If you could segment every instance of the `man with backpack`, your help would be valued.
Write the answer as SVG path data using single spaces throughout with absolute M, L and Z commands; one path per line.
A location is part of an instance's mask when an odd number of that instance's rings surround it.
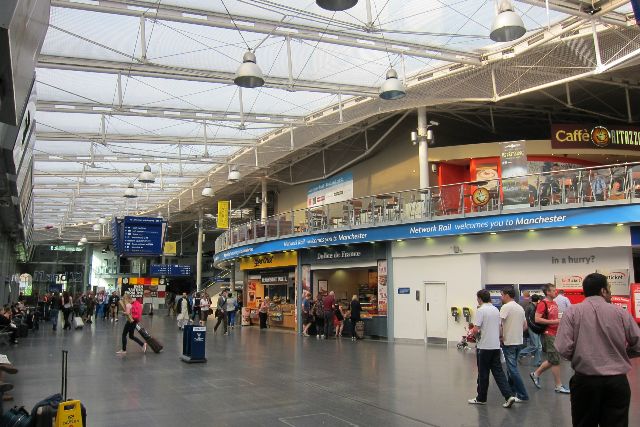
M 530 301 L 525 304 L 524 309 L 528 327 L 527 332 L 529 340 L 529 345 L 520 352 L 520 358 L 524 357 L 533 353 L 534 357 L 533 365 L 537 367 L 541 366 L 542 360 L 541 356 L 542 354 L 541 333 L 545 330 L 535 323 L 535 313 L 540 296 L 535 294 L 530 297 Z
M 535 323 L 545 327 L 542 337 L 543 350 L 546 355 L 546 360 L 538 367 L 536 371 L 530 373 L 530 377 L 535 385 L 538 389 L 542 388 L 540 381 L 540 376 L 550 368 L 555 381 L 555 392 L 562 394 L 569 394 L 570 390 L 562 384 L 560 373 L 560 355 L 555 346 L 555 338 L 557 334 L 560 321 L 558 307 L 554 300 L 557 294 L 556 287 L 551 284 L 545 284 L 543 287 L 545 298 L 537 304 L 535 316 Z

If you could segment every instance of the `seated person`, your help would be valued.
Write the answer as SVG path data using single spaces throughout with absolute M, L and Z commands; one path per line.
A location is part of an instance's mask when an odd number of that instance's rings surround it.
M 6 331 L 10 333 L 10 339 L 13 344 L 18 344 L 17 337 L 17 327 L 12 323 L 11 318 L 11 312 L 1 307 L 0 312 L 0 331 Z
M 609 192 L 609 199 L 614 200 L 620 200 L 625 198 L 625 194 L 623 190 L 622 189 L 622 182 L 617 179 L 612 182 L 610 191 Z

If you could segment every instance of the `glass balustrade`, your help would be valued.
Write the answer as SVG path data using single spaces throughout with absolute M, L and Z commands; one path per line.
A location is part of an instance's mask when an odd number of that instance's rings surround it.
M 558 170 L 515 177 L 441 185 L 422 189 L 414 189 L 355 198 L 346 201 L 280 213 L 262 220 L 255 220 L 235 225 L 216 239 L 216 253 L 232 247 L 263 240 L 344 229 L 387 225 L 453 217 L 489 214 L 499 214 L 506 211 L 554 209 L 581 206 L 604 205 L 635 202 L 640 201 L 640 163 L 627 163 L 613 165 L 576 169 Z

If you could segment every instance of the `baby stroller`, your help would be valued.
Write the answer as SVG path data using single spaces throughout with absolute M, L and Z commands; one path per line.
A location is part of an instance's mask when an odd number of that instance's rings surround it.
M 461 341 L 457 343 L 457 349 L 462 350 L 469 350 L 475 348 L 475 345 L 471 346 L 470 344 L 476 344 L 477 340 L 476 336 L 472 332 L 474 325 L 471 323 L 469 323 L 468 327 L 465 327 L 466 334 L 462 337 Z

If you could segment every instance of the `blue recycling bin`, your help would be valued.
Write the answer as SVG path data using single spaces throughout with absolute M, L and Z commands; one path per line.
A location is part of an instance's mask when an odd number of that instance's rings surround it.
M 203 363 L 207 361 L 205 356 L 206 346 L 205 348 L 206 338 L 206 327 L 202 326 L 186 325 L 183 331 L 183 350 L 181 360 L 187 363 Z

